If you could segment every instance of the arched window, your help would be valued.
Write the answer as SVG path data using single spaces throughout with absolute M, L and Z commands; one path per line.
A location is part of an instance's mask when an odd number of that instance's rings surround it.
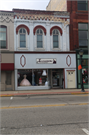
M 19 31 L 19 35 L 20 39 L 19 37 L 20 41 L 20 47 L 22 48 L 26 47 L 26 30 L 23 28 L 22 27 Z
M 43 48 L 43 33 L 42 29 L 38 29 L 36 30 L 37 40 L 37 48 Z
M 7 31 L 7 27 L 6 26 L 2 26 L 1 24 L 0 29 L 0 48 L 2 49 L 6 49 L 7 47 L 7 42 L 6 39 L 7 41 L 6 35 Z
M 59 31 L 56 29 L 54 29 L 53 32 L 53 48 L 59 48 Z

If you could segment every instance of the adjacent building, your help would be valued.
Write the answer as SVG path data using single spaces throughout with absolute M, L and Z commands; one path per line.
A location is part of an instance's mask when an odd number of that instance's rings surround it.
M 81 88 L 82 78 L 83 80 L 84 88 L 88 88 L 88 58 L 89 60 L 88 49 L 89 40 L 88 27 L 89 27 L 88 24 L 88 12 L 89 6 L 88 8 L 89 2 L 88 0 L 84 0 L 86 1 L 67 1 L 67 11 L 70 12 L 70 49 L 71 51 L 76 50 L 76 61 L 77 77 L 77 88 Z M 81 48 L 84 52 L 82 59 L 83 59 L 82 62 L 82 74 L 80 69 L 79 71 L 78 68 L 78 67 L 81 63 L 81 59 L 79 53 L 79 52 Z M 83 75 L 83 79 L 82 77 Z
M 67 11 L 67 0 L 50 0 L 46 8 L 47 11 Z
M 1 71 L 1 79 L 0 83 L 1 87 L 1 90 L 14 90 L 14 12 L 10 11 L 0 11 L 0 53 L 1 51 L 0 55 Z

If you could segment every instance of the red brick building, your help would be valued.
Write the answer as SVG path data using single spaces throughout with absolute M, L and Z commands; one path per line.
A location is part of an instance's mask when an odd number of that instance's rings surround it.
M 89 4 L 88 0 L 80 1 L 76 0 L 78 1 L 69 1 L 67 0 L 67 11 L 70 12 L 70 50 L 76 50 L 76 62 L 77 68 L 76 66 L 77 72 L 77 88 L 81 88 L 82 80 L 83 79 L 84 88 L 88 88 L 88 40 L 89 42 L 88 35 L 89 35 L 88 32 L 88 14 Z M 81 48 L 84 52 L 82 57 L 83 61 L 82 62 L 82 70 L 78 70 L 78 65 L 81 64 L 81 59 L 79 53 L 79 52 Z M 83 74 L 83 78 L 82 76 Z
M 82 26 L 78 26 L 81 24 L 88 24 L 88 1 L 78 1 L 80 2 L 76 1 L 67 1 L 67 11 L 70 12 L 70 50 L 74 50 L 82 47 L 83 48 L 87 48 L 88 44 L 86 42 L 86 45 L 80 45 L 79 42 L 79 38 L 81 38 L 81 35 L 79 35 L 79 27 L 84 27 Z M 85 30 L 88 30 L 88 26 L 87 29 Z M 88 36 L 87 39 L 88 41 Z

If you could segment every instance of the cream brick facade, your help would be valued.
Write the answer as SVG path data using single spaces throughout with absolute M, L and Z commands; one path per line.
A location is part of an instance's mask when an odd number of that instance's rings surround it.
M 1 51 L 0 56 L 1 70 L 0 77 L 1 75 L 0 84 L 0 90 L 14 90 L 14 12 L 10 11 L 0 11 L 0 26 L 1 28 L 6 27 L 6 48 L 2 48 L 2 50 L 0 46 L 0 53 Z
M 66 0 L 50 0 L 50 1 L 47 7 L 46 8 L 47 11 L 67 11 L 67 7 Z
M 8 12 L 4 11 L 0 11 L 0 27 L 2 25 L 7 27 L 7 48 L 5 49 L 0 49 L 0 50 L 9 51 L 14 51 L 14 41 L 13 43 L 14 39 L 14 15 L 13 17 L 14 13 L 13 12 L 7 11 Z

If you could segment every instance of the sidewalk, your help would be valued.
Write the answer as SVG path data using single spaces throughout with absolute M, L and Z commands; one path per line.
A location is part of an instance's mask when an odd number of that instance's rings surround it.
M 17 96 L 35 96 L 50 95 L 70 95 L 85 94 L 89 94 L 89 89 L 85 89 L 85 92 L 81 92 L 81 89 L 50 89 L 48 90 L 30 90 L 26 91 L 28 90 L 24 91 L 23 90 L 15 91 L 0 91 L 0 97 Z

